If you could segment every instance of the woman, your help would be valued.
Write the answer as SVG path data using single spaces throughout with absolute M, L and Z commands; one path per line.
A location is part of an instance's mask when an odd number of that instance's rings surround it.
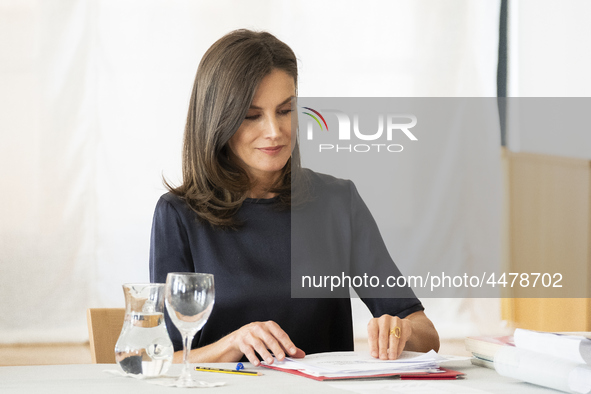
M 354 189 L 351 183 L 301 169 L 296 139 L 292 132 L 292 100 L 297 94 L 297 62 L 292 49 L 269 33 L 237 30 L 221 38 L 207 51 L 198 67 L 185 132 L 183 155 L 183 184 L 161 197 L 156 207 L 152 231 L 150 262 L 151 281 L 164 283 L 167 272 L 203 272 L 215 274 L 216 303 L 208 322 L 194 338 L 191 362 L 231 362 L 246 358 L 255 365 L 259 365 L 259 357 L 272 364 L 272 353 L 280 360 L 287 356 L 302 357 L 307 353 L 353 350 L 350 299 L 290 298 L 291 213 L 289 208 L 292 202 L 291 181 L 309 180 L 319 191 L 326 187 L 338 195 Z M 368 323 L 370 354 L 379 359 L 396 359 L 404 349 L 420 351 L 439 350 L 439 340 L 433 325 L 423 312 L 422 304 L 414 296 L 404 299 L 364 299 L 376 317 Z M 167 325 L 176 350 L 182 349 L 180 335 L 169 320 Z M 174 361 L 180 361 L 182 352 L 176 351 Z M 305 205 L 305 196 L 299 200 Z

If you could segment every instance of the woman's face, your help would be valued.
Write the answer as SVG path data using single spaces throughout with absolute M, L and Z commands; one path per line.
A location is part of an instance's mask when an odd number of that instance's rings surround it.
M 245 118 L 237 131 L 228 142 L 232 157 L 248 174 L 252 180 L 267 182 L 272 182 L 286 164 L 291 154 L 291 100 L 295 95 L 295 86 L 294 79 L 284 71 L 276 69 L 262 79 L 256 91 L 254 98 Z

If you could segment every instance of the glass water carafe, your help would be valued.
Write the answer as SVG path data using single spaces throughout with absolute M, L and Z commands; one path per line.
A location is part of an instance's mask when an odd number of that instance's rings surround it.
M 164 315 L 165 284 L 125 284 L 123 287 L 126 305 L 125 318 L 121 333 L 115 347 L 116 360 L 125 373 L 136 374 L 141 374 L 145 376 L 157 376 L 166 373 L 172 363 L 173 353 L 173 346 L 166 328 Z

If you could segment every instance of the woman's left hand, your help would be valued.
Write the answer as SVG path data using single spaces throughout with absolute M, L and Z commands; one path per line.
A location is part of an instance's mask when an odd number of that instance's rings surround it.
M 410 321 L 406 319 L 401 319 L 395 316 L 385 314 L 378 318 L 372 318 L 368 324 L 368 338 L 370 353 L 373 357 L 385 360 L 394 360 L 398 358 L 404 349 L 407 342 L 412 334 L 412 326 Z
M 436 330 L 432 323 L 422 311 L 418 311 L 409 315 L 403 319 L 391 315 L 385 314 L 378 318 L 371 319 L 368 325 L 368 337 L 370 352 L 373 357 L 379 358 L 385 360 L 389 359 L 393 360 L 398 358 L 404 349 L 408 350 L 422 352 L 427 352 L 431 350 L 439 351 L 439 338 Z

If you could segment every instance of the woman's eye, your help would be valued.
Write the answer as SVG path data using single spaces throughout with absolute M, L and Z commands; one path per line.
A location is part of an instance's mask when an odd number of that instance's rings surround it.
M 249 120 L 254 120 L 258 119 L 260 115 L 249 115 L 251 116 L 246 116 L 246 118 L 244 119 Z
M 286 109 L 288 110 L 284 110 L 280 111 L 281 116 L 282 115 L 286 115 L 292 112 L 292 110 L 290 109 Z

